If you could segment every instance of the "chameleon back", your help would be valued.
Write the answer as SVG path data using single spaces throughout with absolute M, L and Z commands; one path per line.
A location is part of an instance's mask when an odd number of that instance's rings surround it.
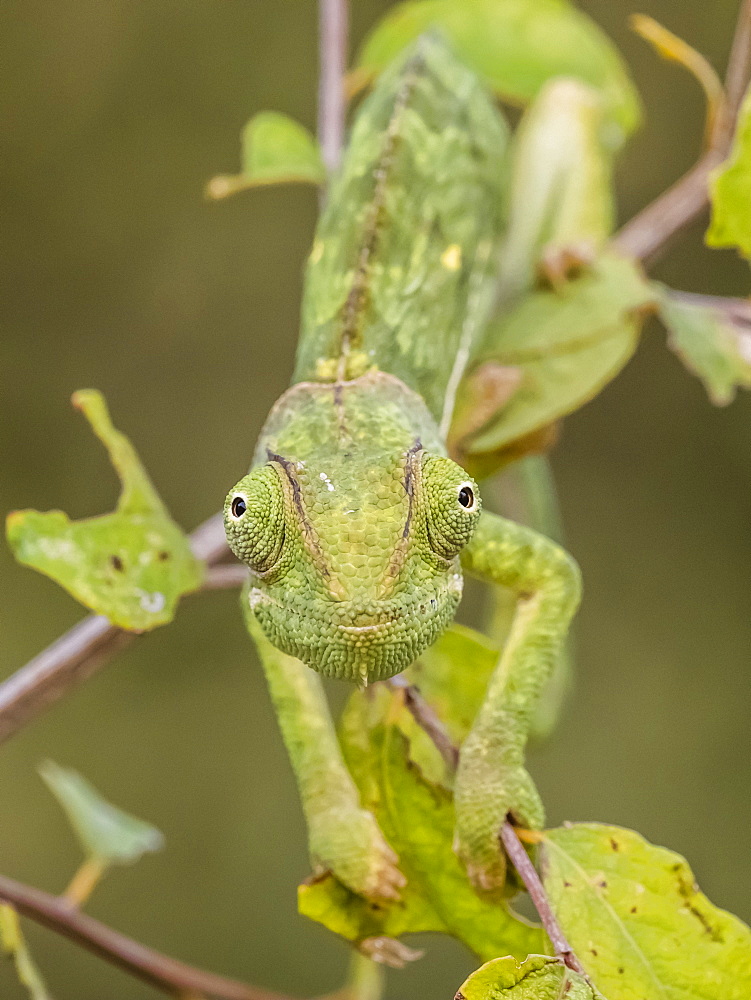
M 456 388 L 482 330 L 491 302 L 502 220 L 501 196 L 507 139 L 506 124 L 479 79 L 453 56 L 441 39 L 424 35 L 399 63 L 385 73 L 358 112 L 342 170 L 332 186 L 329 202 L 320 220 L 306 272 L 301 335 L 293 381 L 352 379 L 375 367 L 396 376 L 420 394 L 445 435 Z

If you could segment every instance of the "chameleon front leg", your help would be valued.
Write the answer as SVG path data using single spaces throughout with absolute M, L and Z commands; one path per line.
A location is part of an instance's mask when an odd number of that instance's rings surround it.
M 300 661 L 281 652 L 268 641 L 249 606 L 245 595 L 243 605 L 247 628 L 255 642 L 266 678 L 284 741 L 296 779 L 308 830 L 309 851 L 314 872 L 330 871 L 352 891 L 376 902 L 398 899 L 405 880 L 397 866 L 398 858 L 384 838 L 373 815 L 361 807 L 358 790 L 344 762 L 320 678 Z
M 462 564 L 469 573 L 512 590 L 517 600 L 512 626 L 475 721 L 461 749 L 455 789 L 456 821 L 455 849 L 465 863 L 471 879 L 481 890 L 500 890 L 505 882 L 506 864 L 497 835 L 507 815 L 526 828 L 539 828 L 544 823 L 544 811 L 537 791 L 524 766 L 524 751 L 535 707 L 555 665 L 580 598 L 580 572 L 575 562 L 563 549 L 537 532 L 484 511 L 473 536 L 462 556 Z

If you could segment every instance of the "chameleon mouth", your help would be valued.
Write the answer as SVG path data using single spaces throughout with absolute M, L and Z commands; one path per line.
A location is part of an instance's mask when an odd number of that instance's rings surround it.
M 339 624 L 336 626 L 337 630 L 345 634 L 354 636 L 361 635 L 373 635 L 381 632 L 388 631 L 389 627 L 397 623 L 394 619 L 367 625 L 353 625 Z
M 444 589 L 411 600 L 355 602 L 314 601 L 310 602 L 281 601 L 258 588 L 250 588 L 249 603 L 268 638 L 285 653 L 296 657 L 323 675 L 352 680 L 361 685 L 388 678 L 407 668 L 438 636 L 453 615 L 461 593 L 461 577 L 458 573 Z

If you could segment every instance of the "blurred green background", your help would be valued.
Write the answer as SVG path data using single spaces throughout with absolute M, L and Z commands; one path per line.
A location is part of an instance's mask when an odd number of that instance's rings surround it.
M 201 196 L 207 178 L 237 168 L 239 130 L 252 112 L 272 107 L 315 125 L 316 9 L 312 0 L 9 0 L 0 5 L 1 397 L 1 507 L 60 507 L 77 517 L 110 510 L 117 488 L 102 449 L 67 401 L 72 390 L 92 385 L 106 392 L 116 423 L 131 435 L 172 512 L 189 529 L 213 512 L 247 465 L 262 418 L 289 378 L 297 329 L 302 267 L 317 209 L 311 189 L 260 190 L 212 205 Z M 751 747 L 749 741 L 751 396 L 719 411 L 668 351 L 654 326 L 622 377 L 569 421 L 554 457 L 571 548 L 584 569 L 585 598 L 578 625 L 579 667 L 576 691 L 554 740 L 534 753 L 531 764 L 553 821 L 590 818 L 624 824 L 687 855 L 710 898 L 749 920 Z M 54 891 L 62 890 L 80 857 L 72 835 L 34 768 L 46 756 L 79 769 L 116 803 L 156 823 L 166 833 L 167 850 L 108 877 L 91 902 L 90 913 L 159 948 L 201 965 L 306 998 L 335 988 L 343 975 L 348 949 L 324 930 L 296 916 L 295 885 L 308 872 L 303 826 L 289 769 L 263 684 L 231 592 L 186 599 L 175 624 L 146 637 L 0 751 L 0 872 Z M 589 0 L 582 4 L 622 46 L 646 102 L 647 118 L 619 167 L 620 212 L 625 220 L 690 165 L 700 146 L 703 108 L 697 85 L 680 68 L 661 62 L 626 26 L 632 10 L 652 14 L 724 67 L 737 9 L 736 0 Z M 0 556 L 1 675 L 5 677 L 81 617 L 81 609 L 50 581 L 15 565 L 4 548 Z M 142 998 L 153 992 L 49 933 L 29 928 L 34 950 L 58 999 Z M 680 288 L 746 295 L 749 271 L 733 254 L 703 249 L 699 224 L 665 258 L 654 274 Z M 473 960 L 452 941 L 431 939 L 425 960 L 389 978 L 389 997 L 451 997 Z M 355 0 L 352 13 L 355 42 L 389 5 L 383 0 Z M 22 994 L 6 964 L 0 968 L 0 998 L 14 1000 Z

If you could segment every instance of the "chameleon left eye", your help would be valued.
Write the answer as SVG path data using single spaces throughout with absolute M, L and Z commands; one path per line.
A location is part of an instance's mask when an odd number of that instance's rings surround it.
M 426 501 L 426 519 L 429 541 L 434 552 L 445 559 L 453 559 L 468 542 L 474 530 L 480 510 L 480 500 L 476 485 L 456 463 L 444 457 L 427 456 L 424 462 L 422 478 L 423 494 Z
M 458 501 L 462 507 L 468 510 L 474 509 L 475 501 L 475 494 L 472 488 L 469 484 L 464 484 L 459 488 L 458 497 Z

